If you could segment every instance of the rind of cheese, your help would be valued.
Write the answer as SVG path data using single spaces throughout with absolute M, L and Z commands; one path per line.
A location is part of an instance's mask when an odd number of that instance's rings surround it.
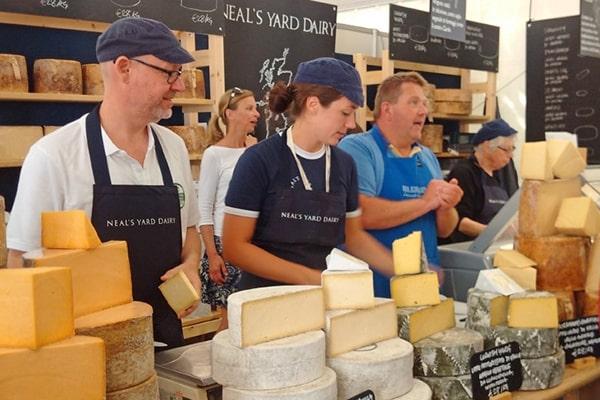
M 493 263 L 494 267 L 504 267 L 523 268 L 536 266 L 535 262 L 519 252 L 515 250 L 506 250 L 500 249 L 495 253 Z
M 550 291 L 557 298 L 558 314 L 559 322 L 570 320 L 577 318 L 577 305 L 574 291 Z
M 544 390 L 558 385 L 562 382 L 565 370 L 565 352 L 560 348 L 554 355 L 544 357 L 527 359 L 521 357 L 521 362 L 523 374 L 523 380 L 520 389 L 524 391 L 535 390 Z
M 528 292 L 518 293 L 510 296 L 509 300 L 508 309 L 507 326 L 515 328 L 557 328 L 559 324 L 558 321 L 558 309 L 556 297 L 552 293 L 541 291 Z
M 154 373 L 154 347 L 152 321 L 152 307 L 146 303 L 138 302 L 133 302 L 80 317 L 75 320 L 75 330 L 78 335 L 98 337 L 104 341 L 106 350 L 106 391 L 111 392 L 135 386 L 149 379 Z
M 184 69 L 182 72 L 181 78 L 185 86 L 185 90 L 176 94 L 175 98 L 198 98 L 202 99 L 205 98 L 205 85 L 203 71 L 199 69 Z
M 417 377 L 423 381 L 432 389 L 433 395 L 433 399 L 438 400 L 472 400 L 472 390 L 471 377 L 470 373 L 465 375 L 444 377 Z
M 422 252 L 423 254 L 422 235 L 421 231 L 415 231 L 405 237 L 394 240 L 392 246 L 395 275 L 417 274 L 422 272 L 426 272 L 427 266 L 423 266 Z
M 555 222 L 555 227 L 558 232 L 570 235 L 581 236 L 594 236 L 600 233 L 600 212 L 593 200 L 585 196 L 567 198 L 562 201 L 558 216 Z
M 553 179 L 552 166 L 548 155 L 547 144 L 544 140 L 539 142 L 527 142 L 523 144 L 521 153 L 520 178 L 525 179 L 540 180 L 549 181 Z
M 83 93 L 89 95 L 104 95 L 104 87 L 103 80 L 99 64 L 82 64 Z
M 334 271 L 324 270 L 321 276 L 321 284 L 324 292 L 326 309 L 360 309 L 373 307 L 375 303 L 373 283 L 373 275 L 371 270 L 359 271 Z
M 414 379 L 412 388 L 409 392 L 402 396 L 398 397 L 392 400 L 432 400 L 432 392 L 430 387 L 422 381 L 418 379 Z
M 132 301 L 132 285 L 126 241 L 108 241 L 95 249 L 87 250 L 75 250 L 41 249 L 23 254 L 24 264 L 29 267 L 52 266 L 65 266 L 70 268 L 72 277 L 73 289 L 73 298 L 74 316 L 77 317 L 88 314 Z
M 573 143 L 568 140 L 553 139 L 547 141 L 548 156 L 552 167 L 552 171 L 554 176 L 560 179 L 569 179 L 577 176 L 586 169 L 586 162 Z
M 204 127 L 200 125 L 195 125 L 191 126 L 169 126 L 170 129 L 184 140 L 185 145 L 190 157 L 200 157 L 209 144 L 209 139 L 206 131 Z
M 273 340 L 323 328 L 325 324 L 325 307 L 323 290 L 320 286 L 296 285 L 258 288 L 237 292 L 229 296 L 227 309 L 230 337 L 233 345 L 241 348 Z
M 42 212 L 42 247 L 49 249 L 93 249 L 99 247 L 101 242 L 97 233 L 85 211 L 81 210 L 68 210 L 66 211 L 46 211 Z
M 22 92 L 26 93 L 29 91 L 27 65 L 25 57 L 21 55 L 11 54 L 0 54 L 0 91 L 9 92 Z
M 105 360 L 104 345 L 101 339 L 83 336 L 76 336 L 71 338 L 42 347 L 36 350 L 0 348 L 0 369 L 2 377 L 0 381 L 0 391 L 2 399 L 13 400 L 29 399 L 46 400 L 68 399 L 73 400 L 104 400 L 106 391 L 105 376 Z
M 559 348 L 558 328 L 512 328 L 505 325 L 499 325 L 494 327 L 491 339 L 492 341 L 491 346 L 496 347 L 513 341 L 519 344 L 522 358 L 536 358 L 548 356 L 556 353 Z
M 5 267 L 7 263 L 7 255 L 6 234 L 5 211 L 5 203 L 4 198 L 0 195 L 0 269 Z
M 178 313 L 186 309 L 199 300 L 199 295 L 187 276 L 184 271 L 180 270 L 179 272 L 166 281 L 159 285 L 159 289 L 173 310 Z
M 34 269 L 20 268 L 0 270 L 0 347 L 23 347 L 31 349 L 36 349 L 49 344 L 66 339 L 74 335 L 73 318 L 73 299 L 70 269 L 62 267 L 49 267 Z
M 392 278 L 390 284 L 392 297 L 395 302 L 397 307 L 411 307 L 425 305 L 434 305 L 440 303 L 438 276 L 435 272 L 429 272 L 420 274 L 396 276 Z
M 117 391 L 113 392 L 106 392 L 106 400 L 150 400 L 159 399 L 159 391 L 158 382 L 156 374 L 153 374 L 149 379 L 135 386 Z
M 37 59 L 34 63 L 34 92 L 39 93 L 54 93 L 79 94 L 83 94 L 82 75 L 82 71 L 80 62 L 72 60 L 46 59 Z
M 438 332 L 455 327 L 456 322 L 455 320 L 454 303 L 453 299 L 450 298 L 442 300 L 440 304 L 431 306 L 405 307 L 397 309 L 399 336 L 413 343 L 432 335 Z
M 589 257 L 589 265 L 587 270 L 587 274 L 585 288 L 585 292 L 589 294 L 598 294 L 600 290 L 600 234 L 594 240 L 593 244 L 590 250 Z
M 505 324 L 507 319 L 508 305 L 508 297 L 494 292 L 484 291 L 474 288 L 468 289 L 467 306 L 467 319 L 465 325 L 467 328 L 475 330 L 481 333 L 486 337 L 489 333 L 491 328 L 501 324 Z

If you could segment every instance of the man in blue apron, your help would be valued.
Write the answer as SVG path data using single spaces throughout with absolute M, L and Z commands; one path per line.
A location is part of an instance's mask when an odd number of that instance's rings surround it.
M 445 237 L 451 234 L 459 220 L 455 207 L 462 196 L 462 191 L 455 180 L 448 182 L 443 181 L 439 164 L 432 151 L 418 143 L 428 112 L 428 101 L 425 95 L 426 82 L 418 73 L 397 73 L 384 80 L 378 89 L 374 107 L 375 125 L 368 132 L 349 136 L 340 143 L 339 147 L 351 154 L 357 165 L 363 226 L 384 245 L 391 248 L 393 241 L 416 231 L 422 231 L 427 258 L 433 269 L 440 265 L 437 247 L 437 236 Z M 375 295 L 382 297 L 390 297 L 389 278 L 374 272 Z
M 152 304 L 155 340 L 175 347 L 183 342 L 180 318 L 194 310 L 197 304 L 177 316 L 157 289 L 161 282 L 183 270 L 198 291 L 199 287 L 198 267 L 200 256 L 200 244 L 196 229 L 198 214 L 186 149 L 182 140 L 171 131 L 155 123 L 171 116 L 172 98 L 185 88 L 180 78 L 181 65 L 194 60 L 165 25 L 157 21 L 143 18 L 127 18 L 115 22 L 98 38 L 96 52 L 101 68 L 105 89 L 103 102 L 90 113 L 38 141 L 32 148 L 24 164 L 10 227 L 13 261 L 20 252 L 40 247 L 40 213 L 44 210 L 84 209 L 90 217 L 102 241 L 125 240 L 128 246 L 134 299 Z M 107 221 L 122 221 L 118 225 Z
M 456 207 L 459 215 L 459 223 L 455 231 L 450 237 L 448 242 L 461 242 L 475 239 L 509 199 L 509 193 L 495 173 L 506 166 L 511 160 L 513 155 L 516 131 L 502 119 L 497 119 L 482 125 L 480 130 L 473 137 L 474 152 L 472 156 L 456 164 L 450 172 L 448 178 L 458 180 L 460 187 L 464 190 L 464 195 Z

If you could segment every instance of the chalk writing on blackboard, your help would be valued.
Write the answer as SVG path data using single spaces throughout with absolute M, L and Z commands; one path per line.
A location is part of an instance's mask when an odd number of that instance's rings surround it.
M 69 4 L 67 0 L 41 0 L 40 3 L 42 7 L 61 8 L 67 10 L 69 6 Z
M 209 12 L 213 12 L 217 10 L 217 0 L 181 0 L 181 7 L 187 9 L 198 12 L 203 13 Z
M 271 59 L 265 59 L 259 72 L 260 80 L 259 78 L 260 90 L 261 90 L 260 99 L 257 104 L 261 113 L 265 117 L 266 131 L 266 137 L 270 136 L 273 132 L 277 133 L 287 128 L 288 122 L 288 117 L 284 114 L 272 114 L 269 109 L 266 97 L 277 81 L 283 81 L 287 86 L 291 83 L 293 72 L 285 68 L 290 48 L 284 48 L 281 57 L 275 57 Z

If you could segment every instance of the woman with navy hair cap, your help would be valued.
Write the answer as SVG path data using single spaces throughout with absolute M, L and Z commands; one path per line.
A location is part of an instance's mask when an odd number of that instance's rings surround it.
M 351 157 L 335 146 L 348 130 L 355 126 L 354 112 L 364 101 L 360 77 L 354 67 L 340 60 L 324 57 L 301 63 L 291 84 L 277 83 L 269 93 L 269 107 L 274 114 L 288 111 L 294 122 L 286 131 L 274 135 L 247 150 L 238 161 L 227 194 L 223 233 L 224 258 L 244 270 L 239 289 L 285 284 L 320 284 L 320 273 L 326 266 L 325 258 L 333 248 L 345 243 L 347 251 L 364 260 L 387 276 L 393 275 L 393 264 L 390 251 L 382 246 L 363 230 L 360 220 L 356 167 Z

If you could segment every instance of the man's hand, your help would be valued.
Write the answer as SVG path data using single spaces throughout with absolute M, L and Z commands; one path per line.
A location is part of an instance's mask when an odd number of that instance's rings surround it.
M 446 182 L 442 180 L 431 180 L 427 186 L 421 200 L 424 200 L 427 205 L 428 211 L 435 210 L 440 207 L 441 203 L 439 193 L 442 187 Z
M 460 201 L 462 199 L 463 193 L 462 189 L 458 185 L 458 181 L 454 178 L 448 182 L 442 181 L 443 183 L 438 190 L 438 195 L 440 202 L 440 208 L 444 210 L 447 209 L 454 208 Z
M 176 275 L 180 270 L 184 271 L 190 282 L 194 288 L 197 294 L 200 295 L 201 286 L 198 271 L 198 266 L 189 264 L 183 263 L 165 272 L 161 278 L 162 281 L 165 281 Z M 199 300 L 196 300 L 191 306 L 184 310 L 178 313 L 178 318 L 182 319 L 193 312 L 197 308 L 199 304 Z

